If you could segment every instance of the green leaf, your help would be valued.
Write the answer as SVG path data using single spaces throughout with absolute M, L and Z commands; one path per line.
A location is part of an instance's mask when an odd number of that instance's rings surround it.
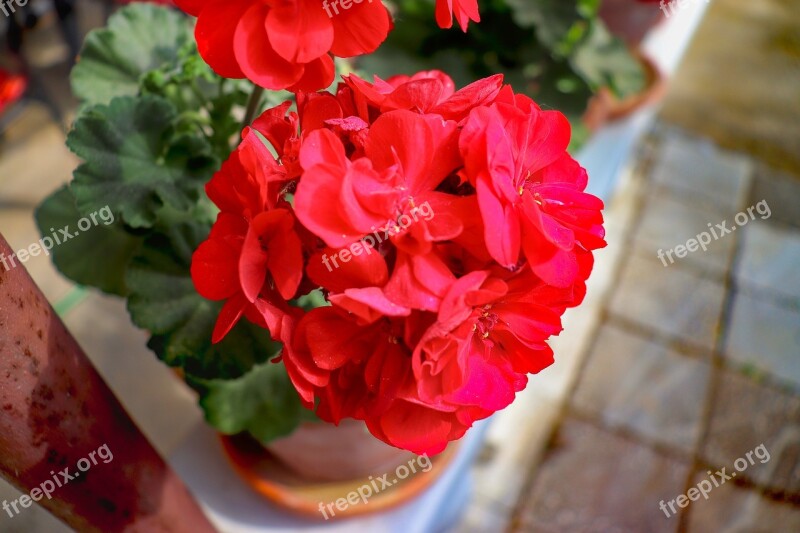
M 124 296 L 127 292 L 124 277 L 127 266 L 140 247 L 142 239 L 127 233 L 121 224 L 114 222 L 104 223 L 112 218 L 104 213 L 105 217 L 96 215 L 97 223 L 84 233 L 80 233 L 58 245 L 54 246 L 50 251 L 55 265 L 64 275 L 79 284 L 96 287 L 105 292 Z M 78 221 L 83 217 L 76 208 L 74 198 L 67 186 L 63 186 L 48 197 L 36 210 L 35 217 L 41 236 L 54 240 L 53 233 L 61 240 L 63 236 L 60 230 L 66 227 L 71 234 L 77 231 Z
M 112 98 L 120 96 L 133 96 L 139 93 L 140 81 L 147 72 L 166 64 L 174 64 L 178 58 L 178 52 L 185 44 L 193 42 L 191 23 L 189 19 L 176 10 L 147 3 L 135 3 L 119 10 L 110 18 L 107 27 L 90 32 L 81 51 L 80 60 L 72 71 L 71 80 L 74 94 L 85 104 L 108 104 Z
M 645 77 L 643 69 L 640 63 L 632 57 L 625 44 L 619 39 L 612 35 L 600 21 L 595 21 L 592 25 L 587 39 L 577 50 L 569 61 L 578 74 L 594 89 L 605 86 L 610 88 L 617 96 L 621 97 L 638 92 L 644 87 Z
M 149 345 L 169 366 L 181 367 L 191 374 L 203 378 L 233 378 L 241 376 L 255 365 L 265 361 L 277 352 L 279 345 L 270 339 L 269 332 L 242 319 L 223 341 L 215 345 L 211 343 L 211 334 L 222 304 L 207 300 L 197 294 L 190 276 L 189 265 L 174 252 L 166 236 L 156 235 L 145 242 L 141 254 L 135 257 L 127 271 L 126 282 L 130 290 L 128 309 L 134 324 L 154 334 Z
M 313 419 L 312 412 L 304 408 L 288 377 L 284 365 L 280 363 L 267 362 L 252 368 L 246 375 L 234 380 L 204 380 L 189 378 L 189 383 L 201 393 L 200 403 L 210 424 L 224 434 L 234 434 L 246 431 L 263 443 L 288 434 L 305 418 Z
M 549 47 L 553 48 L 566 39 L 574 25 L 585 18 L 583 15 L 592 15 L 591 2 L 584 0 L 507 0 L 508 5 L 512 9 L 515 22 L 522 27 L 535 27 L 540 40 Z
M 159 240 L 165 237 L 159 236 L 145 246 L 144 251 L 129 268 L 127 280 L 131 289 L 128 307 L 135 324 L 156 333 L 148 344 L 168 365 L 182 367 L 186 372 L 187 382 L 199 392 L 201 405 L 210 424 L 224 433 L 231 434 L 248 431 L 263 442 L 290 433 L 300 420 L 314 416 L 302 406 L 282 364 L 269 363 L 279 352 L 282 345 L 271 340 L 268 331 L 243 320 L 218 344 L 211 345 L 210 336 L 221 305 L 201 298 L 195 291 L 187 269 Z
M 134 228 L 151 228 L 157 220 L 157 212 L 165 203 L 179 210 L 190 210 L 198 201 L 203 185 L 216 167 L 216 160 L 204 138 L 187 133 L 173 134 L 172 124 L 176 117 L 175 108 L 167 101 L 155 95 L 140 98 L 122 97 L 113 99 L 108 106 L 102 105 L 89 108 L 78 118 L 67 140 L 68 147 L 86 162 L 75 171 L 71 187 L 81 213 L 86 214 L 107 206 L 127 224 Z

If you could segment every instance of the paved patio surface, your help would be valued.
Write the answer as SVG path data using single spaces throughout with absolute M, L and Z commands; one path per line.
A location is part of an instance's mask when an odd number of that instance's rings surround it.
M 765 209 L 779 199 L 769 180 L 776 176 L 780 188 L 788 178 L 771 173 L 749 157 L 720 150 L 708 141 L 663 125 L 655 131 L 632 179 L 635 209 L 623 244 L 624 252 L 615 281 L 601 298 L 599 323 L 583 353 L 568 356 L 580 358 L 579 369 L 558 414 L 542 456 L 529 466 L 529 475 L 511 509 L 510 531 L 595 531 L 599 532 L 684 531 L 800 531 L 800 278 L 800 228 L 781 221 L 791 220 L 800 225 L 800 202 L 790 212 Z M 675 247 L 724 221 L 731 232 L 673 263 L 658 258 L 657 252 Z M 706 496 L 690 490 L 705 480 L 707 485 L 719 481 Z M 726 481 L 715 473 L 725 468 L 732 478 Z M 746 209 L 760 203 L 762 215 L 753 208 L 754 221 Z M 800 182 L 794 180 L 794 198 L 800 198 Z M 716 181 L 726 175 L 726 193 Z M 754 187 L 756 179 L 767 180 L 763 187 Z M 697 501 L 677 499 L 687 493 Z M 700 194 L 716 190 L 719 196 Z

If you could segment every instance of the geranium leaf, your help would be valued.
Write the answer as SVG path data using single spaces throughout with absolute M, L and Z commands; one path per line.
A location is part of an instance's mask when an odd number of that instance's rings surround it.
M 178 11 L 148 3 L 135 3 L 121 9 L 110 18 L 107 27 L 89 32 L 80 55 L 80 60 L 73 70 L 71 77 L 73 92 L 85 105 L 109 103 L 112 98 L 119 96 L 133 96 L 139 93 L 140 81 L 147 72 L 166 64 L 176 64 L 180 48 L 193 41 L 191 21 Z
M 124 296 L 127 292 L 124 277 L 127 266 L 141 245 L 142 238 L 131 235 L 115 220 L 109 224 L 111 218 L 104 212 L 105 218 L 96 217 L 98 224 L 94 224 L 85 232 L 80 232 L 77 227 L 82 216 L 75 207 L 75 200 L 67 186 L 63 186 L 48 197 L 37 209 L 35 214 L 36 222 L 43 239 L 49 237 L 53 243 L 57 237 L 62 243 L 54 246 L 50 251 L 54 264 L 67 277 L 79 284 L 96 287 L 105 292 Z M 65 228 L 72 237 L 67 240 L 61 230 Z
M 268 362 L 252 368 L 245 376 L 232 380 L 205 380 L 189 378 L 189 382 L 201 395 L 200 403 L 210 424 L 224 434 L 234 434 L 246 431 L 263 443 L 288 434 L 304 419 L 313 419 L 313 413 L 302 406 L 298 394 L 292 386 L 283 364 Z
M 177 114 L 172 104 L 158 96 L 140 97 L 121 97 L 113 99 L 109 105 L 93 106 L 80 115 L 67 139 L 67 145 L 74 153 L 86 161 L 75 172 L 71 187 L 80 213 L 87 214 L 108 205 L 125 223 L 134 228 L 151 228 L 157 219 L 157 211 L 166 203 L 179 210 L 189 210 L 196 204 L 204 183 L 212 173 L 217 164 L 204 137 L 187 133 L 175 134 L 171 127 Z
M 575 71 L 594 89 L 605 86 L 610 88 L 617 96 L 622 97 L 641 91 L 645 83 L 645 75 L 641 64 L 632 57 L 624 43 L 618 38 L 611 34 L 601 22 L 595 21 L 591 26 L 587 40 L 578 47 L 570 62 Z
M 585 18 L 594 15 L 592 10 L 596 11 L 597 0 L 540 0 L 536 1 L 524 0 L 506 0 L 512 10 L 515 22 L 521 27 L 535 27 L 539 39 L 550 48 L 554 48 L 566 38 L 573 25 Z
M 242 375 L 256 364 L 263 362 L 276 353 L 280 345 L 270 340 L 268 331 L 242 320 L 223 341 L 215 345 L 211 345 L 211 334 L 222 303 L 206 300 L 197 294 L 190 276 L 188 264 L 174 254 L 165 236 L 159 235 L 146 241 L 141 253 L 132 262 L 127 271 L 126 283 L 129 288 L 128 309 L 134 324 L 154 334 L 149 345 L 167 365 L 181 368 L 198 377 L 213 377 L 234 378 Z

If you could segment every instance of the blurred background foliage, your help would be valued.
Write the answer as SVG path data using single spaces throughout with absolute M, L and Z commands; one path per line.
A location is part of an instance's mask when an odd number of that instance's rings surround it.
M 436 25 L 433 0 L 391 0 L 391 7 L 396 19 L 396 24 L 387 41 L 376 53 L 358 59 L 359 73 L 387 78 L 398 73 L 411 73 L 422 70 L 439 69 L 451 75 L 459 88 L 479 78 L 502 72 L 516 91 L 528 94 L 544 108 L 560 110 L 569 117 L 578 137 L 587 136 L 580 120 L 590 98 L 603 86 L 620 98 L 641 91 L 645 82 L 645 75 L 641 65 L 623 42 L 609 32 L 598 16 L 600 0 L 480 0 L 481 23 L 471 25 L 465 34 L 456 25 L 451 30 L 442 30 Z

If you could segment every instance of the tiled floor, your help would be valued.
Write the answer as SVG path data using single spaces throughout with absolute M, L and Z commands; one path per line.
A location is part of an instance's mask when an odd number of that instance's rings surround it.
M 800 200 L 800 184 L 753 188 L 755 160 L 723 151 L 692 135 L 663 125 L 656 129 L 651 140 L 653 160 L 636 174 L 638 215 L 631 220 L 624 261 L 604 307 L 603 320 L 585 354 L 578 379 L 556 421 L 546 450 L 531 467 L 529 479 L 518 500 L 509 531 L 586 531 L 611 532 L 673 531 L 706 532 L 797 531 L 800 520 L 800 292 L 800 201 L 789 214 L 786 199 L 768 194 L 776 190 Z M 658 249 L 671 249 L 724 220 L 738 229 L 714 240 L 705 253 L 701 248 L 666 265 L 656 257 Z M 694 487 L 725 467 L 730 479 L 711 490 L 705 499 Z M 773 219 L 764 205 L 750 217 L 746 209 L 761 202 L 782 204 L 782 220 Z M 683 493 L 696 499 L 678 500 Z M 724 174 L 736 183 L 724 183 Z

